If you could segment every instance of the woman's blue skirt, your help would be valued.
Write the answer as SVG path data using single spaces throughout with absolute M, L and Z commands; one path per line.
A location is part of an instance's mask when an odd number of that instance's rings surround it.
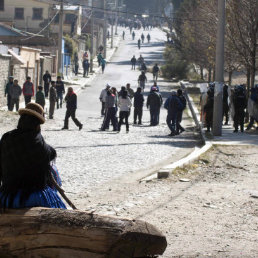
M 20 208 L 39 207 L 57 208 L 61 208 L 66 209 L 65 205 L 57 193 L 57 191 L 48 186 L 42 190 L 36 191 L 30 194 L 30 196 L 21 204 L 20 200 L 21 198 L 21 191 L 18 191 L 10 207 L 16 209 Z M 9 197 L 7 197 L 5 207 L 9 207 Z M 0 200 L 2 196 L 2 195 L 0 191 Z
M 7 198 L 3 198 L 2 199 L 3 195 L 0 191 L 0 199 L 2 202 L 0 206 L 10 207 L 15 209 L 22 208 L 38 207 L 59 208 L 66 209 L 65 205 L 59 196 L 56 189 L 52 188 L 48 186 L 43 189 L 44 190 L 39 190 L 31 193 L 27 199 L 23 202 L 20 202 L 21 196 L 21 191 L 18 191 L 12 202 L 10 206 L 9 205 L 10 197 L 7 196 Z M 52 165 L 51 170 L 52 173 L 54 177 L 58 184 L 59 185 L 61 186 L 61 180 L 58 171 L 56 167 Z M 5 199 L 6 203 L 4 205 L 3 200 L 4 199 Z

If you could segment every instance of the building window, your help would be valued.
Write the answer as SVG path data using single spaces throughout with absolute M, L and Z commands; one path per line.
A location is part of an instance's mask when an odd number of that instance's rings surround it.
M 63 23 L 68 24 L 73 24 L 76 20 L 76 15 L 74 14 L 66 14 L 65 17 L 65 22 Z
M 57 14 L 54 19 L 54 23 L 57 23 L 55 24 L 59 23 L 59 14 Z
M 33 8 L 33 14 L 32 19 L 35 20 L 42 20 L 43 18 L 43 9 L 41 8 Z
M 18 20 L 23 20 L 24 18 L 24 8 L 15 8 L 15 17 L 14 18 Z
M 4 11 L 4 0 L 0 0 L 0 11 Z

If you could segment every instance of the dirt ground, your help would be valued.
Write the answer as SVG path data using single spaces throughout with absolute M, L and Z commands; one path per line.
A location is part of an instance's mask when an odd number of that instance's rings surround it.
M 167 236 L 168 246 L 163 257 L 169 258 L 174 257 L 258 257 L 258 171 L 257 167 L 258 147 L 250 146 L 217 146 L 201 157 L 199 161 L 184 168 L 178 169 L 168 179 L 137 182 L 130 180 L 130 176 L 119 179 L 111 184 L 102 186 L 89 193 L 88 198 L 77 202 L 80 208 L 85 207 L 90 211 L 101 214 L 145 220 L 157 226 Z M 190 182 L 181 182 L 180 179 L 185 179 Z

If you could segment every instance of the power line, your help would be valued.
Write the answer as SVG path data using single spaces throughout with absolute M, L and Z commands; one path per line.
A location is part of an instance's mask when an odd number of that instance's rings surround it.
M 83 7 L 87 9 L 93 9 L 108 13 L 114 13 L 127 14 L 136 15 L 142 17 L 142 14 L 133 12 L 124 11 L 109 9 L 104 8 L 100 7 L 95 7 L 79 3 L 75 3 L 73 4 L 64 1 L 65 4 L 71 6 L 75 6 L 77 5 Z M 165 17 L 158 15 L 154 15 L 150 14 L 149 17 L 154 18 L 166 19 L 177 20 L 186 20 L 200 22 L 205 22 L 205 20 L 201 19 L 197 19 L 183 18 L 175 17 L 171 18 Z M 178 14 L 175 12 L 171 13 L 174 14 Z
M 37 36 L 41 36 L 40 35 L 43 31 L 49 27 L 54 20 L 55 18 L 59 13 L 59 11 L 57 11 L 57 12 L 52 18 L 48 24 L 40 31 L 34 35 L 30 37 L 24 39 L 20 39 L 23 41 L 28 40 Z

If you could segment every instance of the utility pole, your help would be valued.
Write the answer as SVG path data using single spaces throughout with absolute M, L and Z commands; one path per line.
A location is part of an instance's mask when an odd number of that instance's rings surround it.
M 63 74 L 63 58 L 62 54 L 63 44 L 63 13 L 64 11 L 63 0 L 61 0 L 60 6 L 59 19 L 59 30 L 58 47 L 58 73 L 61 77 Z
M 103 0 L 103 4 L 104 16 L 104 21 L 103 36 L 103 40 L 104 54 L 104 58 L 106 58 L 106 54 L 107 42 L 107 26 L 106 11 L 106 0 Z
M 213 116 L 213 135 L 216 136 L 221 136 L 222 134 L 223 106 L 223 95 L 224 73 L 224 52 L 225 30 L 225 0 L 218 0 L 218 23 L 217 34 L 216 57 L 216 69 L 215 76 L 216 74 L 215 81 L 216 81 L 215 86 Z
M 110 15 L 112 15 L 111 18 L 112 16 L 111 23 L 112 23 L 111 26 L 111 49 L 113 49 L 113 44 L 114 30 L 114 20 L 113 13 Z
M 91 12 L 91 40 L 90 55 L 90 72 L 93 73 L 93 64 L 94 52 L 93 54 L 94 46 L 94 12 L 93 7 L 92 5 Z
M 118 23 L 118 0 L 115 0 L 115 8 L 116 12 L 115 23 L 115 35 L 118 35 L 118 29 L 117 31 Z

